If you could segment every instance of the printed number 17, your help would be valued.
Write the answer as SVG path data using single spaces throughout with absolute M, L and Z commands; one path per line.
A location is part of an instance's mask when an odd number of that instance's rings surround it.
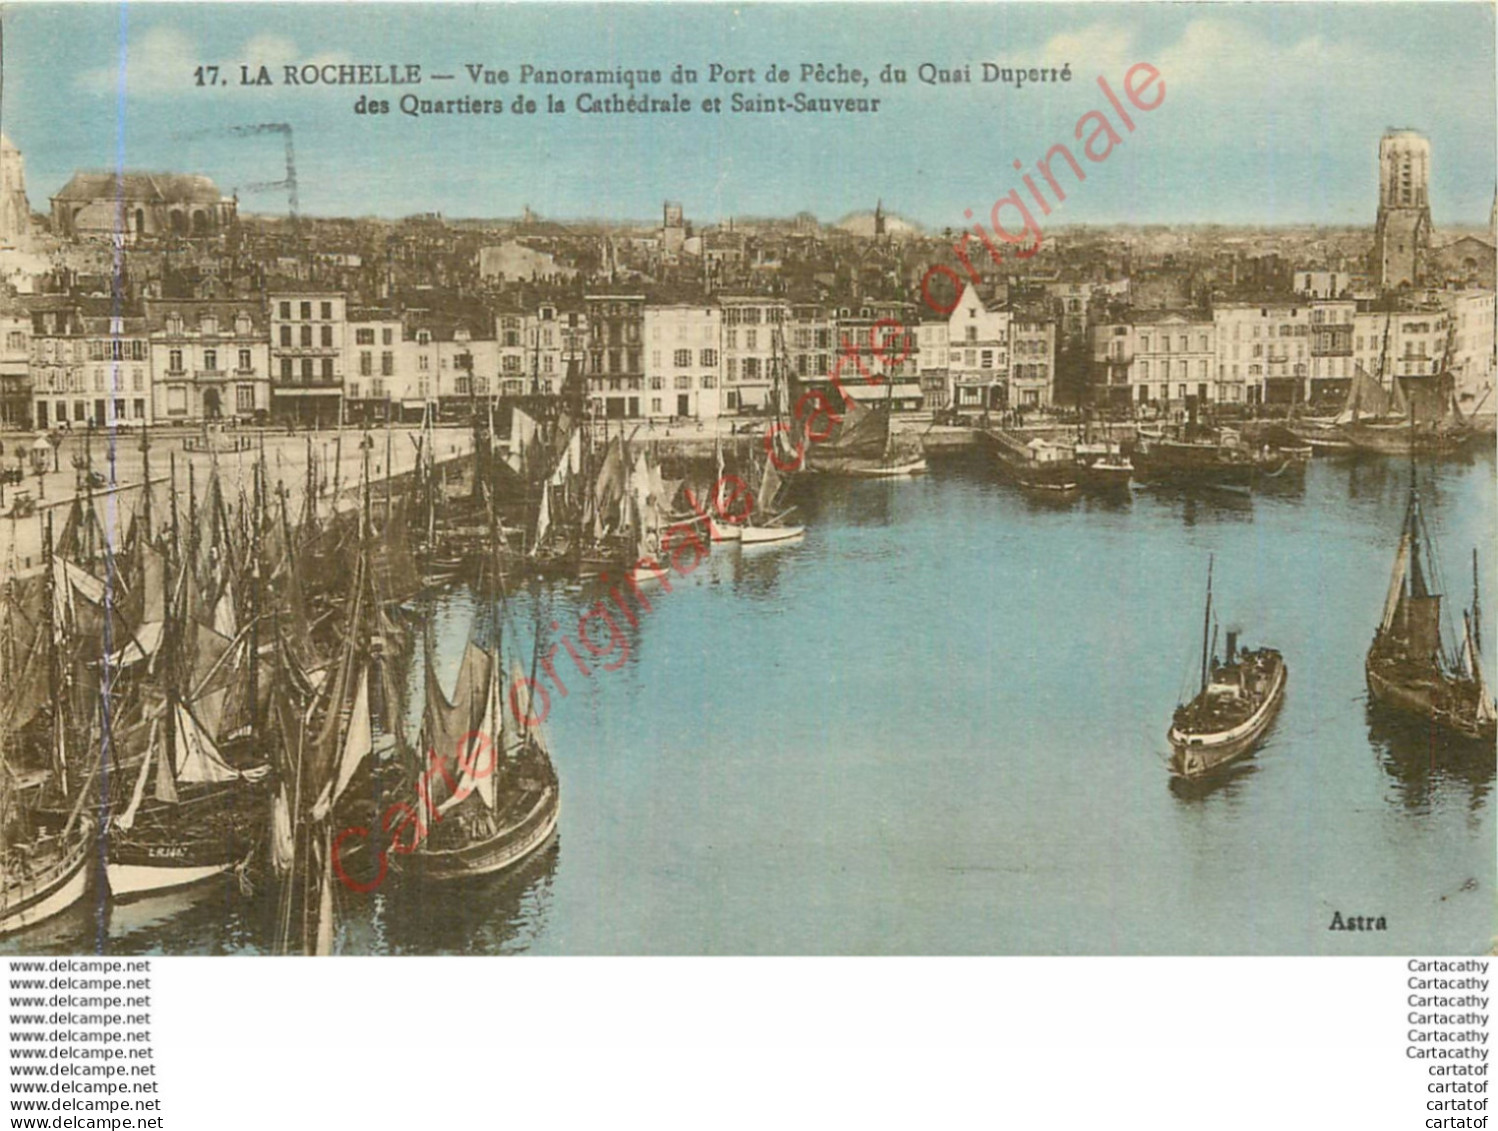
M 200 66 L 195 69 L 194 73 L 197 86 L 213 86 L 218 84 L 219 67 L 215 65 Z

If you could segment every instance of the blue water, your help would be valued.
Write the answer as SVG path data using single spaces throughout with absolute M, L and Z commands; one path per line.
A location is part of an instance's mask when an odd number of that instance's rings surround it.
M 808 534 L 799 545 L 719 549 L 688 577 L 651 590 L 621 666 L 584 677 L 559 651 L 548 726 L 564 807 L 555 843 L 515 874 L 427 892 L 398 884 L 342 904 L 339 948 L 346 953 L 1355 954 L 1486 951 L 1495 937 L 1493 754 L 1432 747 L 1427 735 L 1369 710 L 1361 667 L 1387 584 L 1410 472 L 1401 461 L 1315 461 L 1302 490 L 1247 498 L 1140 491 L 1120 501 L 1039 502 L 1000 484 L 983 464 L 944 463 L 916 482 L 819 484 L 797 497 Z M 1199 662 L 1203 588 L 1210 554 L 1222 626 L 1241 625 L 1245 644 L 1280 648 L 1291 676 L 1283 711 L 1255 757 L 1213 788 L 1171 788 L 1163 733 Z M 273 917 L 230 882 L 120 908 L 83 908 L 8 942 L 7 950 L 215 953 L 265 951 Z M 1470 549 L 1482 547 L 1489 610 L 1496 605 L 1494 459 L 1421 470 L 1427 515 L 1459 610 L 1470 598 Z M 511 638 L 553 618 L 568 637 L 598 590 L 533 588 L 512 602 Z M 445 665 L 454 671 L 472 601 L 459 593 L 436 609 Z M 1385 917 L 1384 932 L 1328 931 L 1333 913 Z M 1498 630 L 1485 610 L 1489 662 Z

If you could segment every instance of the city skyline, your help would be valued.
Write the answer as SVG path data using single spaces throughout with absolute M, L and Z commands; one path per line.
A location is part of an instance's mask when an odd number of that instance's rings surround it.
M 1431 205 L 1435 229 L 1485 227 L 1495 193 L 1492 10 L 1472 3 L 1422 9 L 1383 4 L 1296 8 L 1273 5 L 1132 8 L 1049 5 L 974 11 L 942 5 L 911 21 L 903 8 L 839 9 L 846 21 L 793 9 L 533 7 L 454 12 L 438 27 L 409 6 L 390 6 L 378 29 L 349 26 L 323 7 L 219 9 L 209 24 L 190 10 L 134 4 L 109 21 L 83 10 L 42 5 L 7 11 L 2 128 L 26 157 L 28 193 L 37 212 L 77 169 L 123 167 L 204 173 L 253 214 L 285 211 L 285 195 L 249 187 L 283 177 L 281 147 L 273 140 L 222 136 L 223 127 L 284 120 L 295 129 L 301 208 L 307 215 L 396 217 L 427 211 L 462 219 L 519 216 L 525 207 L 558 221 L 648 222 L 669 197 L 699 224 L 810 212 L 827 223 L 867 210 L 881 197 L 886 210 L 937 233 L 988 207 L 1019 183 L 1014 161 L 1030 166 L 1060 140 L 1073 144 L 1072 126 L 1099 101 L 1097 76 L 1119 89 L 1133 62 L 1149 61 L 1162 72 L 1167 97 L 1045 222 L 1049 228 L 1077 225 L 1363 226 L 1371 223 L 1377 195 L 1377 140 L 1388 127 L 1418 128 L 1432 142 Z M 239 88 L 238 62 L 406 62 L 461 72 L 463 64 L 670 68 L 673 62 L 793 65 L 799 58 L 906 67 L 910 82 L 858 91 L 886 102 L 879 114 L 824 117 L 743 114 L 625 119 L 575 114 L 521 121 L 515 116 L 361 119 L 350 108 L 364 88 Z M 947 67 L 989 59 L 1024 66 L 1071 66 L 1072 82 L 1044 88 L 922 85 L 914 75 L 921 61 Z M 194 67 L 216 64 L 235 74 L 235 85 L 218 91 L 193 88 Z M 427 95 L 515 96 L 516 84 L 483 90 L 464 79 Z M 702 83 L 679 90 L 697 98 L 730 90 Z M 569 103 L 583 87 L 550 88 Z

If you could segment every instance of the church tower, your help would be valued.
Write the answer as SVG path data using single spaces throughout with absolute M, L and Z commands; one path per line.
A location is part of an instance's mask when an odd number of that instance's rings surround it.
M 1430 256 L 1431 224 L 1428 195 L 1430 160 L 1429 140 L 1414 130 L 1388 130 L 1380 140 L 1379 151 L 1380 193 L 1372 264 L 1381 289 L 1390 290 L 1402 287 L 1417 287 L 1425 281 Z

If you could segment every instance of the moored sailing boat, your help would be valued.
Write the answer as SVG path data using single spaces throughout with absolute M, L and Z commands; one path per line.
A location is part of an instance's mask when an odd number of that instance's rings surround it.
M 1418 490 L 1412 481 L 1403 526 L 1382 616 L 1365 660 L 1365 679 L 1374 702 L 1423 718 L 1446 734 L 1483 741 L 1488 758 L 1493 756 L 1498 716 L 1482 667 L 1475 550 L 1473 609 L 1464 612 L 1463 642 L 1455 658 L 1448 651 L 1442 635 L 1441 594 L 1430 591 L 1434 548 L 1424 521 Z
M 559 783 L 538 723 L 533 723 L 521 673 L 514 670 L 512 692 L 516 702 L 515 717 L 506 718 L 498 656 L 469 639 L 452 699 L 448 698 L 430 665 L 427 670 L 427 693 L 422 745 L 429 751 L 451 752 L 455 784 L 448 790 L 446 778 L 426 775 L 432 812 L 430 830 L 408 858 L 412 870 L 427 880 L 446 881 L 494 873 L 518 864 L 544 845 L 557 825 L 560 809 Z
M 53 623 L 39 617 L 34 632 L 26 633 L 27 619 L 17 581 L 10 581 L 0 596 L 0 673 L 7 696 L 0 703 L 0 936 L 42 921 L 67 909 L 83 897 L 88 885 L 92 826 L 81 818 L 85 800 L 90 796 L 93 774 L 76 793 L 65 821 L 44 803 L 49 797 L 66 801 L 69 729 L 59 714 L 67 708 L 60 696 L 53 699 L 51 726 L 47 725 L 45 669 Z M 51 746 L 50 751 L 30 751 L 49 760 L 47 765 L 28 768 L 23 746 Z M 25 653 L 16 647 L 24 633 L 32 647 Z
M 255 624 L 239 631 L 234 606 L 231 563 L 244 552 L 232 545 L 218 501 L 204 512 L 214 542 L 200 562 L 198 521 L 190 505 L 186 535 L 177 525 L 174 497 L 169 559 L 142 547 L 150 565 L 142 571 L 142 625 L 161 623 L 151 654 L 138 645 L 122 650 L 119 697 L 129 701 L 131 691 L 145 738 L 138 765 L 127 760 L 136 753 L 132 737 L 122 733 L 109 743 L 116 782 L 128 795 L 116 799 L 107 829 L 106 876 L 116 898 L 187 886 L 226 872 L 247 858 L 260 836 L 269 807 L 263 783 L 271 767 L 260 761 L 250 721 L 256 715 Z M 218 596 L 214 600 L 201 593 L 196 576 L 201 568 L 218 577 Z M 155 781 L 151 797 L 145 796 L 149 781 Z
M 800 539 L 804 535 L 805 527 L 786 523 L 785 518 L 794 511 L 794 507 L 778 512 L 774 509 L 782 483 L 772 458 L 765 458 L 763 465 L 759 490 L 754 499 L 754 509 L 740 527 L 740 539 L 744 546 L 789 542 Z
M 1203 629 L 1200 689 L 1190 702 L 1177 708 L 1168 736 L 1172 749 L 1170 772 L 1186 780 L 1197 780 L 1250 754 L 1281 706 L 1288 672 L 1281 653 L 1271 648 L 1243 649 L 1238 646 L 1238 631 L 1228 630 L 1225 655 L 1219 660 L 1215 653 L 1212 628 L 1212 586 L 1210 563 Z

